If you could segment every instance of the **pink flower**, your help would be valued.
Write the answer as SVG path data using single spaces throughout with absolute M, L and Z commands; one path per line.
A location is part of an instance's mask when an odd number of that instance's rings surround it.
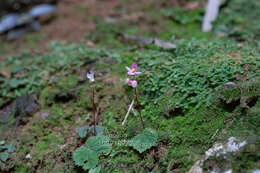
M 138 81 L 134 80 L 132 82 L 132 87 L 135 88 L 137 87 L 137 82 Z
M 138 65 L 135 63 L 131 65 L 131 68 L 127 67 L 126 68 L 128 72 L 128 75 L 137 75 L 142 73 L 137 71 L 138 69 Z
M 128 84 L 128 85 L 134 88 L 138 87 L 137 86 L 137 81 L 136 80 L 132 80 L 128 78 L 124 81 Z
M 91 72 L 87 74 L 87 78 L 91 81 L 89 82 L 94 82 L 94 72 L 91 71 Z
M 125 81 L 130 87 L 132 83 L 131 79 L 127 78 L 126 79 Z

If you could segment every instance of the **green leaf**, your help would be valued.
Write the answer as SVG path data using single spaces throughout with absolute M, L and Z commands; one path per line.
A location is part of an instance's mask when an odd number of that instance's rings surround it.
M 73 160 L 74 160 L 76 165 L 78 166 L 82 166 L 84 170 L 87 170 L 95 167 L 98 163 L 98 155 L 95 151 L 85 147 L 86 146 L 83 146 L 77 149 L 77 150 L 73 152 Z
M 20 81 L 15 78 L 14 78 L 10 80 L 8 84 L 9 84 L 11 88 L 15 88 L 19 85 Z
M 10 144 L 7 145 L 4 145 L 0 146 L 0 149 L 7 149 L 9 153 L 10 153 L 14 152 L 16 148 L 14 148 L 16 147 Z
M 12 88 L 17 88 L 19 86 L 24 84 L 25 82 L 25 81 L 20 79 L 12 78 L 8 83 L 8 85 Z
M 6 162 L 8 158 L 9 158 L 7 153 L 5 152 L 4 152 L 0 154 L 0 159 L 4 162 Z
M 16 73 L 21 71 L 25 69 L 22 67 L 17 67 L 13 69 L 12 68 L 11 73 Z
M 9 144 L 7 145 L 6 145 L 8 152 L 11 153 L 15 151 L 16 150 L 15 146 L 14 146 L 10 144 Z
M 103 135 L 104 131 L 104 127 L 102 126 L 97 125 L 96 128 L 96 135 Z M 92 126 L 88 129 L 94 134 L 94 126 Z
M 79 148 L 75 151 L 73 153 L 73 160 L 74 160 L 76 165 L 81 166 L 82 166 L 84 170 L 87 170 L 96 167 L 98 160 L 100 154 L 109 154 L 112 149 L 112 145 L 108 142 L 110 141 L 109 137 L 100 135 L 101 136 L 95 136 L 88 138 L 85 145 Z M 96 171 L 100 171 L 98 167 L 94 169 L 93 170 L 97 169 Z
M 90 169 L 89 172 L 90 173 L 100 173 L 101 169 L 101 165 L 100 165 L 95 168 Z
M 119 150 L 115 151 L 112 151 L 112 154 L 111 152 L 110 157 L 113 157 L 120 153 L 128 153 L 128 151 L 126 150 Z
M 78 133 L 80 137 L 81 138 L 85 138 L 87 136 L 87 132 L 88 130 L 94 134 L 94 126 L 88 127 L 89 126 L 84 126 L 80 128 L 79 127 Z M 102 126 L 98 126 L 100 125 L 96 126 L 96 131 L 97 135 L 103 135 L 104 131 L 104 127 Z
M 131 139 L 128 143 L 128 145 L 133 147 L 135 149 L 140 153 L 144 152 L 145 151 L 153 146 L 156 146 L 156 143 L 158 139 L 158 135 L 156 131 L 152 129 L 145 129 L 143 133 L 138 135 Z
M 110 153 L 110 152 L 112 148 L 112 144 L 111 146 L 109 137 L 101 135 L 99 136 L 94 136 L 89 138 L 86 142 L 85 146 L 88 148 L 97 152 L 97 154 L 106 154 Z
M 7 145 L 2 145 L 1 147 L 0 145 L 0 150 L 3 149 L 7 149 Z
M 78 134 L 80 137 L 81 138 L 85 138 L 87 134 L 87 132 L 88 126 L 83 126 L 82 128 L 81 126 L 78 130 Z

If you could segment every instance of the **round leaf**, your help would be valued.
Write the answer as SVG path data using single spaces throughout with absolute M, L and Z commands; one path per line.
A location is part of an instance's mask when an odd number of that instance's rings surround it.
M 94 151 L 90 149 L 85 147 L 86 146 L 83 146 L 77 149 L 77 150 L 73 152 L 73 160 L 74 160 L 76 165 L 81 166 L 82 166 L 84 170 L 87 170 L 93 168 L 97 165 L 98 161 L 98 154 Z

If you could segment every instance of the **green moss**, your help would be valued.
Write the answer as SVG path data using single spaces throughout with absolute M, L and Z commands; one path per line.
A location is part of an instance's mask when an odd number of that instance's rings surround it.
M 61 137 L 57 137 L 50 134 L 50 135 L 47 136 L 43 136 L 36 145 L 35 148 L 35 150 L 44 151 L 48 150 L 49 149 L 55 148 L 57 145 L 62 143 L 63 141 L 64 143 L 64 139 Z
M 22 165 L 23 166 L 16 167 L 14 171 L 16 173 L 27 173 L 28 172 L 28 168 L 27 167 Z

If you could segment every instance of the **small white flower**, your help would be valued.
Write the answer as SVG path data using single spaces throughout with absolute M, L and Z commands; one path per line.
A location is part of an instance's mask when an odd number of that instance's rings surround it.
M 25 158 L 27 159 L 31 159 L 32 158 L 30 154 L 27 154 Z
M 87 78 L 91 81 L 89 82 L 94 82 L 94 72 L 91 71 L 91 72 L 87 74 Z

